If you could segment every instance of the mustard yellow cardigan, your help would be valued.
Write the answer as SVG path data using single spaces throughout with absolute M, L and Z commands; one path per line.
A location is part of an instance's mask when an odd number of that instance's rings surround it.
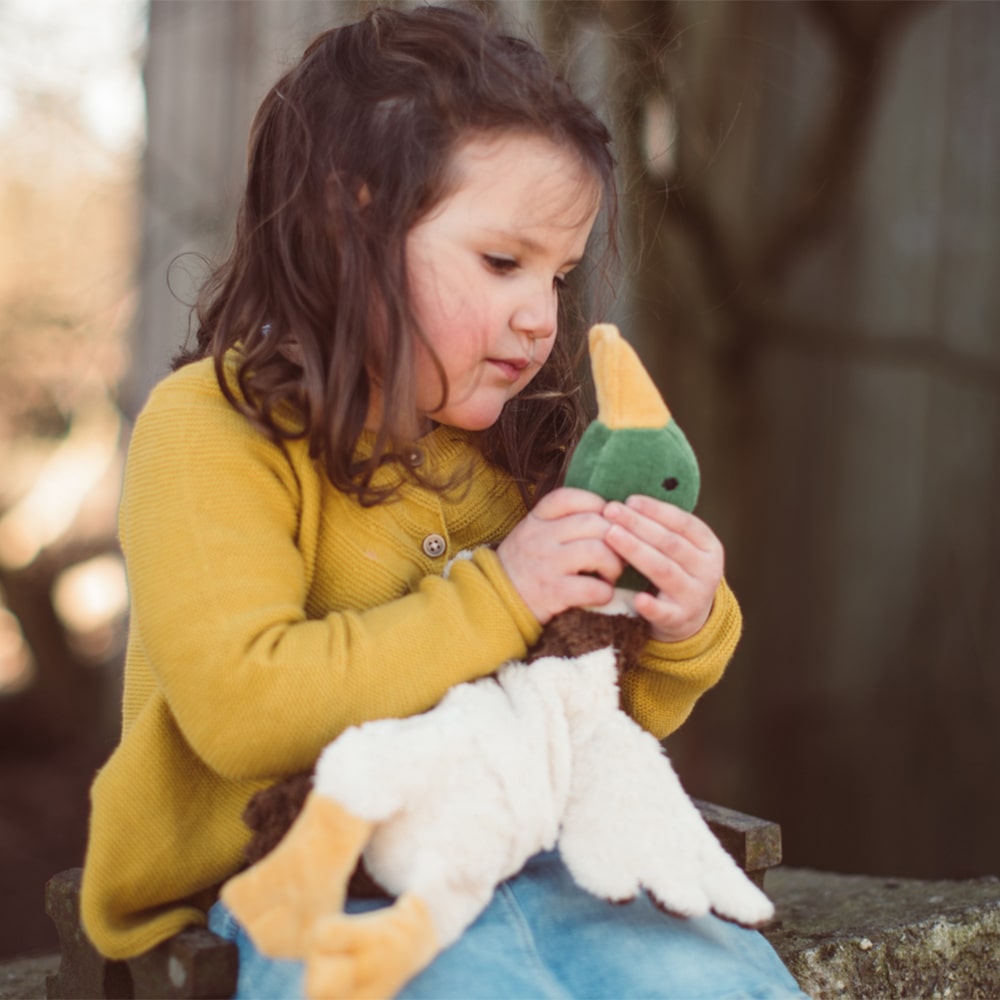
M 135 428 L 127 460 L 119 527 L 129 578 L 131 616 L 125 673 L 122 740 L 93 784 L 91 824 L 82 888 L 82 920 L 95 946 L 109 958 L 125 959 L 154 946 L 189 924 L 203 924 L 217 886 L 239 869 L 248 834 L 240 817 L 251 794 L 276 779 L 311 768 L 323 746 L 349 726 L 377 717 L 404 717 L 429 709 L 453 685 L 489 674 L 506 660 L 522 657 L 541 629 L 487 546 L 500 540 L 525 513 L 515 487 L 481 459 L 465 433 L 442 426 L 419 442 L 427 470 L 446 473 L 471 460 L 476 464 L 472 484 L 445 497 L 407 481 L 397 501 L 366 508 L 333 488 L 301 443 L 272 444 L 228 404 L 219 389 L 209 360 L 182 368 L 156 387 Z M 695 636 L 677 644 L 650 643 L 640 668 L 622 679 L 626 707 L 641 724 L 661 738 L 685 720 L 698 696 L 719 679 L 738 639 L 742 621 L 737 603 L 723 583 L 707 625 Z M 462 549 L 477 549 L 473 558 L 456 562 L 445 580 L 440 571 Z

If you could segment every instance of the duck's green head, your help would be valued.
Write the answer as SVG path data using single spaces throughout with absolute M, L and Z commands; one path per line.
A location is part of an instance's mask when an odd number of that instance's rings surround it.
M 692 449 L 634 350 L 612 324 L 599 324 L 590 330 L 589 347 L 598 405 L 597 418 L 587 427 L 570 460 L 565 485 L 593 491 L 606 499 L 623 501 L 634 494 L 647 494 L 692 512 L 697 502 L 700 485 L 699 467 Z M 649 582 L 629 567 L 618 582 L 618 586 L 635 590 L 645 589 Z

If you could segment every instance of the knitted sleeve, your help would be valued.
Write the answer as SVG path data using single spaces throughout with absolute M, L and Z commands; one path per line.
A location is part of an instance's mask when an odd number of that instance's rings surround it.
M 736 648 L 742 629 L 742 615 L 734 594 L 723 579 L 718 588 L 710 617 L 700 631 L 690 638 L 674 643 L 649 642 L 639 666 L 625 673 L 621 682 L 624 707 L 637 721 L 659 739 L 665 738 L 687 719 L 699 697 L 719 681 Z
M 155 393 L 137 423 L 129 453 L 120 516 L 120 534 L 129 577 L 134 655 L 142 661 L 126 686 L 125 731 L 151 695 L 141 689 L 155 687 L 196 755 L 219 774 L 234 781 L 287 774 L 311 767 L 321 748 L 347 726 L 376 717 L 413 715 L 432 706 L 455 684 L 491 673 L 505 659 L 521 656 L 538 634 L 538 625 L 487 548 L 455 567 L 447 580 L 430 574 L 415 583 L 388 578 L 383 588 L 395 598 L 373 606 L 307 617 L 307 589 L 316 569 L 319 478 L 304 461 L 289 457 L 298 441 L 284 447 L 271 443 L 203 382 L 174 377 Z M 357 561 L 331 569 L 367 584 L 374 571 Z

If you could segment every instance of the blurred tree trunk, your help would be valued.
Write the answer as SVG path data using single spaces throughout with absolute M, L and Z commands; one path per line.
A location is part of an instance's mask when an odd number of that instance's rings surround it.
M 356 17 L 361 3 L 350 0 L 231 2 L 225 0 L 153 0 L 150 4 L 149 39 L 144 75 L 148 110 L 148 141 L 143 168 L 144 219 L 141 264 L 141 297 L 129 379 L 123 393 L 126 411 L 135 415 L 153 385 L 168 373 L 170 360 L 188 336 L 190 307 L 207 270 L 206 260 L 224 252 L 245 175 L 245 154 L 251 119 L 261 99 L 283 70 L 299 56 L 306 41 L 321 30 Z

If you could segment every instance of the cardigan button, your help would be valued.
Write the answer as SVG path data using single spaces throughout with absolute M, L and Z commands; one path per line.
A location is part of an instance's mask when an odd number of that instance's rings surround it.
M 418 448 L 414 447 L 407 452 L 405 458 L 409 467 L 415 469 L 420 467 L 424 461 L 424 453 Z
M 431 533 L 424 538 L 422 544 L 422 548 L 427 557 L 436 558 L 444 554 L 447 546 L 444 537 L 436 533 Z

